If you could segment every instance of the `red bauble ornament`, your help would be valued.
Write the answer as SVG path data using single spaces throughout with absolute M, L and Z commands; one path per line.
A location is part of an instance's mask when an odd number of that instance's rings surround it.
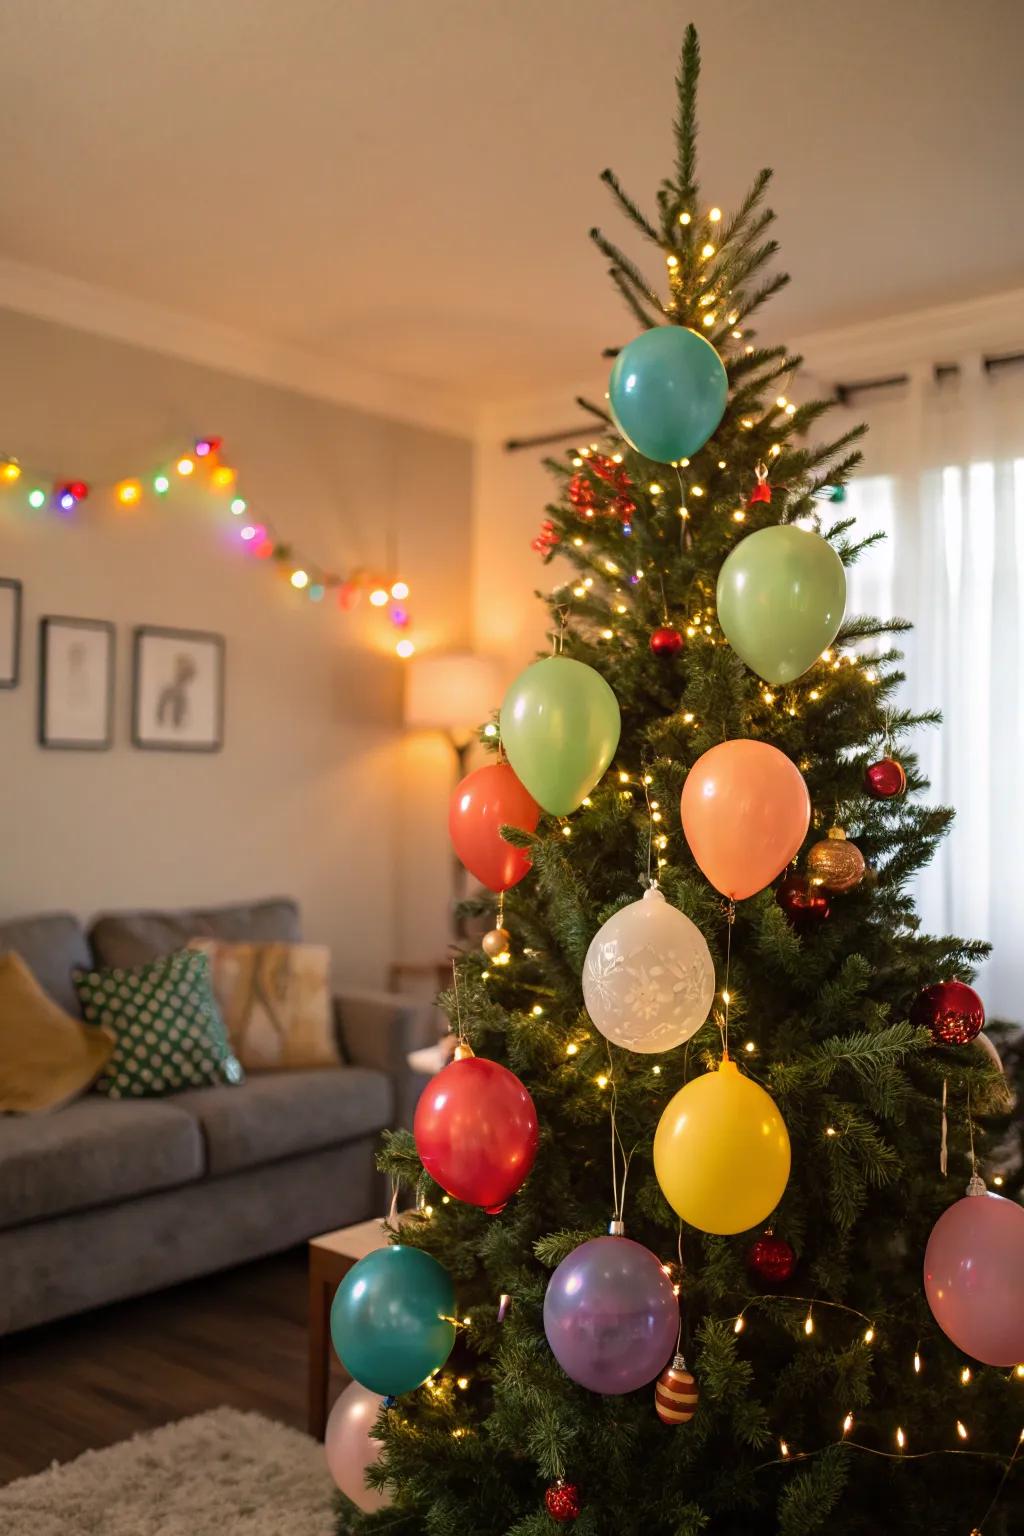
M 541 813 L 537 803 L 522 784 L 509 764 L 502 762 L 482 766 L 464 777 L 451 794 L 448 824 L 450 838 L 459 860 L 479 881 L 496 894 L 502 893 L 518 883 L 532 867 L 529 855 L 502 839 L 501 828 L 506 825 L 530 834 L 536 829 Z
M 578 1486 L 561 1478 L 547 1488 L 545 1495 L 545 1506 L 550 1517 L 557 1523 L 570 1523 L 575 1521 L 581 1513 L 581 1504 Z
M 541 526 L 540 532 L 531 542 L 531 548 L 538 553 L 545 554 L 560 542 L 560 536 L 555 529 L 553 523 L 549 520 L 545 520 Z
M 981 1032 L 985 1023 L 984 1007 L 980 998 L 973 988 L 957 980 L 948 980 L 925 987 L 915 1000 L 910 1011 L 910 1020 L 914 1025 L 928 1027 L 935 1044 L 956 1045 L 968 1044 Z
M 673 626 L 666 624 L 655 629 L 650 636 L 649 645 L 652 652 L 658 657 L 674 656 L 683 648 L 684 638 L 681 632 Z
M 489 1214 L 497 1214 L 524 1182 L 532 1168 L 538 1145 L 538 1124 L 534 1102 L 520 1079 L 500 1064 L 483 1058 L 470 1057 L 453 1061 L 430 1081 L 418 1101 L 414 1121 L 414 1135 L 418 1154 L 428 1174 L 455 1199 L 481 1207 Z
M 752 1274 L 763 1283 L 774 1285 L 785 1283 L 793 1275 L 796 1265 L 796 1256 L 789 1243 L 769 1232 L 756 1239 L 747 1252 L 746 1263 Z
M 821 890 L 811 887 L 805 876 L 794 871 L 785 876 L 776 889 L 776 900 L 791 923 L 796 929 L 815 927 L 830 916 L 830 902 Z
M 693 1376 L 686 1368 L 684 1357 L 678 1352 L 657 1378 L 655 1390 L 655 1401 L 656 1413 L 662 1422 L 674 1426 L 689 1422 L 696 1412 L 699 1400 L 699 1389 Z
M 752 491 L 749 498 L 748 505 L 754 505 L 760 503 L 771 503 L 771 490 L 766 480 L 759 480 Z
M 904 793 L 907 786 L 906 774 L 901 764 L 893 757 L 884 757 L 866 768 L 864 778 L 864 790 L 875 799 L 892 799 Z

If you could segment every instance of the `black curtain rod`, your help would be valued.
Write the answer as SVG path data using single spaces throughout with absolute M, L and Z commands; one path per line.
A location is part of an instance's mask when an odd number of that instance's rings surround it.
M 515 452 L 557 443 L 571 439 L 585 440 L 593 436 L 594 422 L 577 427 L 525 438 L 513 438 L 506 440 L 503 446 L 506 452 Z M 911 378 L 908 372 L 882 377 L 834 385 L 834 394 L 837 402 L 844 405 L 848 404 L 851 396 L 858 392 L 895 387 L 907 384 Z M 984 357 L 981 362 L 985 372 L 990 373 L 1006 366 L 1024 363 L 1024 352 L 1011 353 Z M 954 363 L 934 364 L 933 375 L 936 382 L 959 373 L 961 365 Z M 605 355 L 615 355 L 616 349 L 607 349 Z

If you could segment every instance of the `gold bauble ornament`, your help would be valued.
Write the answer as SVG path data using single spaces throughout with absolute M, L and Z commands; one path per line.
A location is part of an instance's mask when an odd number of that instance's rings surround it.
M 865 860 L 857 846 L 847 840 L 845 831 L 840 826 L 833 826 L 828 830 L 827 837 L 813 845 L 807 854 L 807 874 L 812 885 L 833 893 L 842 893 L 854 889 L 865 876 Z
M 481 942 L 484 952 L 492 959 L 508 952 L 510 945 L 510 933 L 503 927 L 497 927 L 484 934 Z

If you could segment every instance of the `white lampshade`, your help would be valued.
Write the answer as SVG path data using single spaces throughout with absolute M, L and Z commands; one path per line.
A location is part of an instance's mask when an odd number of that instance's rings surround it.
M 477 727 L 486 722 L 501 700 L 499 668 L 491 659 L 469 652 L 416 656 L 406 668 L 405 722 L 410 727 L 444 730 L 458 746 L 467 744 Z

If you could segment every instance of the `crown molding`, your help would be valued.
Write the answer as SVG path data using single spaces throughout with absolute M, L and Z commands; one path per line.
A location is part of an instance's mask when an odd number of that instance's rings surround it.
M 838 384 L 960 361 L 973 355 L 1002 355 L 1024 350 L 1024 287 L 961 302 L 928 307 L 868 322 L 811 332 L 789 341 L 790 350 L 804 358 L 806 368 L 813 376 Z
M 472 402 L 444 390 L 422 387 L 405 380 L 355 369 L 296 348 L 283 345 L 37 267 L 0 257 L 0 307 L 52 321 L 101 337 L 357 409 L 403 423 L 461 437 L 473 437 L 478 411 Z

